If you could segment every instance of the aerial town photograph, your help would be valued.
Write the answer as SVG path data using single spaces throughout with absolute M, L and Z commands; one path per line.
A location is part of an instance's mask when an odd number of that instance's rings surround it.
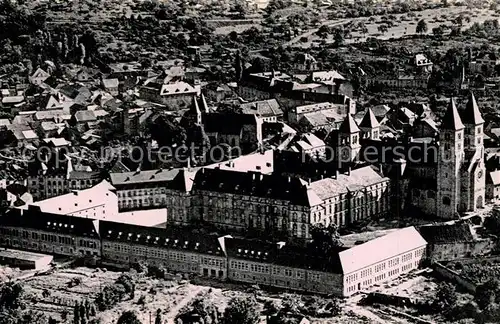
M 500 323 L 500 0 L 0 0 L 0 324 L 473 324 Z

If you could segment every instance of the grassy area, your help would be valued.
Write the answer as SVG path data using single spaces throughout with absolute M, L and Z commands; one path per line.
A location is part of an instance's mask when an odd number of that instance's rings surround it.
M 464 277 L 478 284 L 480 284 L 492 279 L 498 278 L 500 274 L 500 260 L 477 260 L 477 262 L 463 264 L 459 262 L 455 263 L 449 263 L 448 266 L 458 272 Z
M 99 291 L 101 287 L 113 283 L 121 273 L 82 268 L 59 270 L 47 275 L 35 276 L 24 281 L 27 294 L 30 299 L 29 307 L 37 311 L 41 311 L 56 319 L 60 318 L 62 313 L 66 310 L 70 315 L 76 302 L 80 302 L 86 299 L 92 300 Z M 70 282 L 79 283 L 72 287 Z
M 114 307 L 97 315 L 103 324 L 114 324 L 122 313 L 127 310 L 132 310 L 137 313 L 142 323 L 149 323 L 150 317 L 154 321 L 157 310 L 161 310 L 163 320 L 171 324 L 179 312 L 183 307 L 188 306 L 197 298 L 209 299 L 222 313 L 231 298 L 236 297 L 250 298 L 256 295 L 261 311 L 267 301 L 273 301 L 277 306 L 281 305 L 282 299 L 286 297 L 295 296 L 284 293 L 271 293 L 258 290 L 257 295 L 254 289 L 248 289 L 244 286 L 226 283 L 218 283 L 214 286 L 201 280 L 197 280 L 197 285 L 184 280 L 168 280 L 151 278 L 134 272 L 132 276 L 136 285 L 134 298 L 120 302 Z M 42 312 L 59 321 L 66 317 L 66 322 L 71 322 L 73 310 L 75 303 L 94 299 L 98 292 L 106 285 L 112 285 L 122 273 L 103 269 L 93 269 L 82 267 L 72 269 L 57 270 L 51 273 L 30 278 L 23 281 L 26 293 L 26 300 L 28 307 L 32 310 Z M 311 319 L 312 323 L 336 324 L 347 323 L 371 323 L 364 316 L 346 311 L 333 318 Z M 2 273 L 12 272 L 7 268 L 0 268 Z M 263 324 L 266 316 L 262 316 Z
M 382 40 L 395 39 L 417 34 L 416 31 L 417 22 L 422 19 L 426 21 L 428 29 L 426 34 L 432 34 L 432 29 L 442 25 L 450 27 L 454 26 L 453 20 L 461 15 L 470 18 L 470 22 L 463 22 L 462 30 L 470 27 L 474 23 L 482 23 L 486 20 L 499 19 L 498 15 L 495 12 L 488 9 L 481 9 L 467 10 L 466 7 L 451 7 L 447 8 L 430 9 L 415 13 L 415 17 L 411 17 L 407 14 L 396 14 L 392 15 L 395 19 L 390 20 L 394 25 L 388 28 L 387 32 L 381 33 L 378 28 L 382 21 L 382 16 L 373 16 L 369 18 L 364 17 L 348 19 L 355 24 L 363 22 L 367 28 L 368 33 L 363 33 L 359 30 L 355 30 L 351 32 L 352 37 L 346 40 L 347 44 L 359 43 L 364 41 L 369 37 L 375 37 Z M 310 48 L 314 43 L 318 44 L 322 39 L 314 33 L 311 35 L 307 35 L 307 42 L 299 42 L 294 45 L 303 48 Z M 328 43 L 334 43 L 333 34 L 324 40 Z M 328 22 L 333 24 L 333 21 Z

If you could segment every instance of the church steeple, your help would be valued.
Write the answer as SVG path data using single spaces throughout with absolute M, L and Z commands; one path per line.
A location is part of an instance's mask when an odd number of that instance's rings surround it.
M 467 103 L 465 108 L 462 112 L 461 116 L 463 121 L 467 124 L 472 124 L 477 125 L 482 124 L 485 122 L 479 109 L 479 107 L 472 91 L 469 94 Z
M 436 212 L 438 217 L 444 219 L 455 219 L 460 206 L 461 194 L 460 190 L 461 186 L 460 179 L 461 175 L 460 171 L 464 160 L 464 125 L 461 119 L 454 100 L 451 97 L 449 105 L 441 124 L 439 135 L 439 146 L 437 166 L 437 189 Z
M 349 134 L 358 133 L 361 131 L 356 123 L 356 122 L 352 116 L 353 115 L 348 114 L 342 123 L 339 128 L 339 131 L 344 134 Z
M 464 129 L 465 127 L 461 119 L 457 108 L 455 102 L 453 98 L 451 98 L 446 112 L 442 120 L 441 127 L 441 129 L 446 130 L 452 130 L 456 131 Z
M 470 152 L 470 155 L 478 149 L 482 149 L 484 144 L 483 141 L 483 128 L 484 120 L 480 111 L 476 100 L 474 94 L 470 91 L 467 103 L 464 109 L 461 110 L 461 117 L 465 124 L 465 139 L 464 143 L 466 151 Z
M 348 165 L 358 157 L 361 147 L 359 142 L 359 138 L 360 130 L 357 124 L 352 115 L 348 114 L 340 126 L 337 132 L 338 133 L 337 140 L 337 148 L 335 154 L 336 154 L 335 158 L 339 163 L 339 167 L 343 167 Z
M 362 120 L 359 125 L 359 127 L 363 133 L 363 137 L 369 138 L 374 140 L 378 140 L 379 136 L 380 124 L 377 119 L 371 108 L 368 108 Z

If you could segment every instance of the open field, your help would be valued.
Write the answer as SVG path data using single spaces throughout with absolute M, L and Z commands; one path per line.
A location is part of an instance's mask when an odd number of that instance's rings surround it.
M 356 30 L 351 33 L 352 37 L 346 40 L 346 44 L 363 42 L 369 37 L 375 37 L 383 40 L 400 38 L 405 36 L 418 34 L 416 32 L 417 22 L 422 19 L 426 20 L 428 29 L 426 34 L 432 34 L 432 29 L 442 25 L 450 27 L 454 26 L 453 20 L 460 15 L 471 18 L 469 23 L 464 21 L 462 29 L 467 29 L 474 23 L 482 23 L 487 20 L 499 19 L 499 17 L 495 12 L 488 9 L 481 9 L 467 10 L 466 7 L 452 7 L 448 8 L 429 9 L 419 12 L 415 12 L 415 17 L 411 17 L 407 14 L 394 14 L 395 19 L 389 21 L 395 25 L 388 28 L 387 32 L 382 34 L 377 30 L 382 20 L 382 16 L 373 16 L 369 18 L 365 17 L 328 21 L 322 23 L 331 26 L 338 22 L 350 21 L 354 24 L 364 23 L 369 33 L 363 34 L 360 30 Z M 315 44 L 319 44 L 322 39 L 314 33 L 318 30 L 314 29 L 294 38 L 295 39 L 287 44 L 303 48 L 307 48 Z M 324 40 L 328 43 L 333 43 L 333 34 Z M 303 37 L 307 37 L 307 42 L 302 42 L 298 41 Z
M 201 281 L 197 285 L 184 280 L 174 280 L 154 279 L 135 272 L 131 275 L 135 278 L 136 289 L 134 298 L 130 300 L 124 300 L 111 309 L 97 314 L 103 324 L 115 324 L 120 314 L 127 310 L 136 311 L 142 323 L 149 323 L 150 317 L 153 322 L 157 311 L 161 310 L 163 319 L 169 324 L 173 324 L 178 312 L 184 307 L 189 305 L 197 298 L 209 298 L 222 313 L 231 297 L 246 297 L 257 296 L 261 311 L 266 301 L 272 300 L 279 306 L 285 294 L 260 291 L 255 295 L 255 291 L 244 286 L 227 283 L 216 283 L 217 288 L 209 286 L 210 282 Z M 70 321 L 75 303 L 94 299 L 99 291 L 105 286 L 114 283 L 122 273 L 100 269 L 93 269 L 82 267 L 73 269 L 54 270 L 56 271 L 43 275 L 36 276 L 23 280 L 26 293 L 26 300 L 29 308 L 35 311 L 40 311 L 53 318 L 59 320 L 66 316 Z M 312 323 L 333 324 L 349 323 L 356 324 L 373 323 L 363 312 L 350 312 L 347 307 L 345 312 L 334 318 L 311 319 Z M 2 267 L 2 273 L 10 272 L 7 267 Z M 266 316 L 261 316 L 263 324 Z M 70 282 L 78 282 L 71 286 Z
M 61 317 L 62 312 L 66 311 L 71 314 L 74 306 L 76 302 L 81 302 L 87 299 L 92 300 L 100 290 L 100 288 L 112 283 L 117 279 L 120 273 L 114 272 L 102 271 L 85 268 L 78 268 L 74 269 L 68 269 L 57 271 L 47 275 L 35 276 L 24 281 L 26 292 L 32 302 L 28 305 L 34 310 L 41 311 L 56 319 Z M 79 280 L 80 284 L 70 287 L 69 283 L 73 280 Z

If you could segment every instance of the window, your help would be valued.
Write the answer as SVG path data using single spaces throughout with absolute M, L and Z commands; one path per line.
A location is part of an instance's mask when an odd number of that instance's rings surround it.
M 445 205 L 449 205 L 447 206 L 451 205 L 451 201 L 449 197 L 443 197 L 443 204 Z

